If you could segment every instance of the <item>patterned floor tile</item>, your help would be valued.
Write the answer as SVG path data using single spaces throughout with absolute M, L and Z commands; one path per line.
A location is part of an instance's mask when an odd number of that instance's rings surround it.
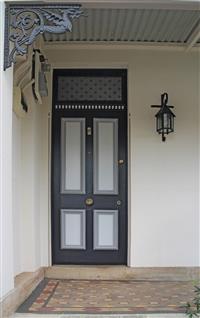
M 60 314 L 75 313 L 111 313 L 161 313 L 180 313 L 184 311 L 183 306 L 187 301 L 191 301 L 194 296 L 193 282 L 181 282 L 137 281 L 119 281 L 71 280 L 45 279 L 25 302 L 17 311 L 22 313 L 56 313 Z

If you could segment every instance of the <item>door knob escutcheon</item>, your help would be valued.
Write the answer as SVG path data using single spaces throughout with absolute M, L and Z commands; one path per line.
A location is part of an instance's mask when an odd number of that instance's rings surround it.
M 94 200 L 92 198 L 88 198 L 85 200 L 85 204 L 89 206 L 93 205 L 94 204 Z

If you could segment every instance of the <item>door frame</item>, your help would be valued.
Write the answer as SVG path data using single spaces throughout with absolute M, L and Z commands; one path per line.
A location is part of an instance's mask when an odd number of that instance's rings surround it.
M 51 78 L 50 77 L 51 82 L 50 87 L 49 94 L 51 97 L 51 109 L 49 113 L 48 120 L 48 168 L 49 172 L 48 189 L 48 242 L 49 249 L 48 250 L 48 260 L 49 266 L 52 266 L 52 220 L 52 208 L 51 204 L 52 188 L 51 190 L 52 178 L 51 170 L 52 164 L 52 112 L 53 98 L 52 100 L 53 94 L 53 73 L 54 69 L 89 69 L 87 70 L 94 69 L 127 69 L 127 156 L 128 160 L 127 171 L 128 171 L 127 176 L 127 187 L 128 191 L 127 196 L 127 253 L 127 265 L 123 265 L 126 266 L 131 267 L 131 259 L 132 253 L 131 246 L 132 248 L 131 239 L 131 197 L 130 193 L 131 183 L 131 150 L 130 152 L 131 146 L 131 116 L 129 106 L 130 97 L 129 76 L 129 64 L 114 64 L 110 63 L 106 64 L 105 63 L 101 64 L 97 64 L 89 63 L 85 64 L 73 63 L 68 64 L 66 63 L 58 66 L 55 63 L 52 67 Z

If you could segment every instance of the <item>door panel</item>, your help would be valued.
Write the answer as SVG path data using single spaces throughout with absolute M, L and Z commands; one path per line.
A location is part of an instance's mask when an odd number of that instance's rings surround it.
M 94 194 L 118 194 L 118 119 L 109 118 L 94 118 L 94 180 Z
M 118 210 L 94 210 L 94 220 L 93 218 L 94 226 L 94 232 L 93 230 L 94 236 L 93 235 L 94 242 L 94 248 L 95 250 L 99 249 L 106 250 L 117 250 L 118 248 Z
M 86 235 L 85 226 L 85 210 L 71 210 L 61 209 L 61 249 L 85 249 L 85 239 Z
M 61 182 L 61 187 L 62 193 L 85 193 L 85 118 L 61 118 L 61 153 L 62 151 L 61 158 L 62 163 Z
M 126 71 L 122 70 L 54 70 L 54 88 L 52 122 L 52 250 L 53 264 L 126 264 L 127 260 L 127 116 L 126 93 Z M 79 103 L 72 103 L 71 98 L 80 98 Z M 107 104 L 103 98 L 110 100 Z M 99 102 L 93 100 L 97 96 Z M 90 93 L 86 92 L 88 85 Z M 92 91 L 92 84 L 96 93 Z

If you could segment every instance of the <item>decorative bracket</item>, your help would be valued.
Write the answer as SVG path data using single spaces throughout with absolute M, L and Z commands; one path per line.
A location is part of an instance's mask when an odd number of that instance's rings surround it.
M 39 35 L 46 32 L 58 34 L 63 33 L 67 31 L 72 32 L 72 23 L 73 19 L 78 18 L 83 15 L 83 11 L 80 10 L 81 5 L 67 4 L 26 4 L 10 4 L 8 3 L 5 10 L 5 32 L 4 55 L 4 70 L 10 67 L 16 60 L 16 55 L 23 55 L 27 53 L 29 47 L 35 40 Z

